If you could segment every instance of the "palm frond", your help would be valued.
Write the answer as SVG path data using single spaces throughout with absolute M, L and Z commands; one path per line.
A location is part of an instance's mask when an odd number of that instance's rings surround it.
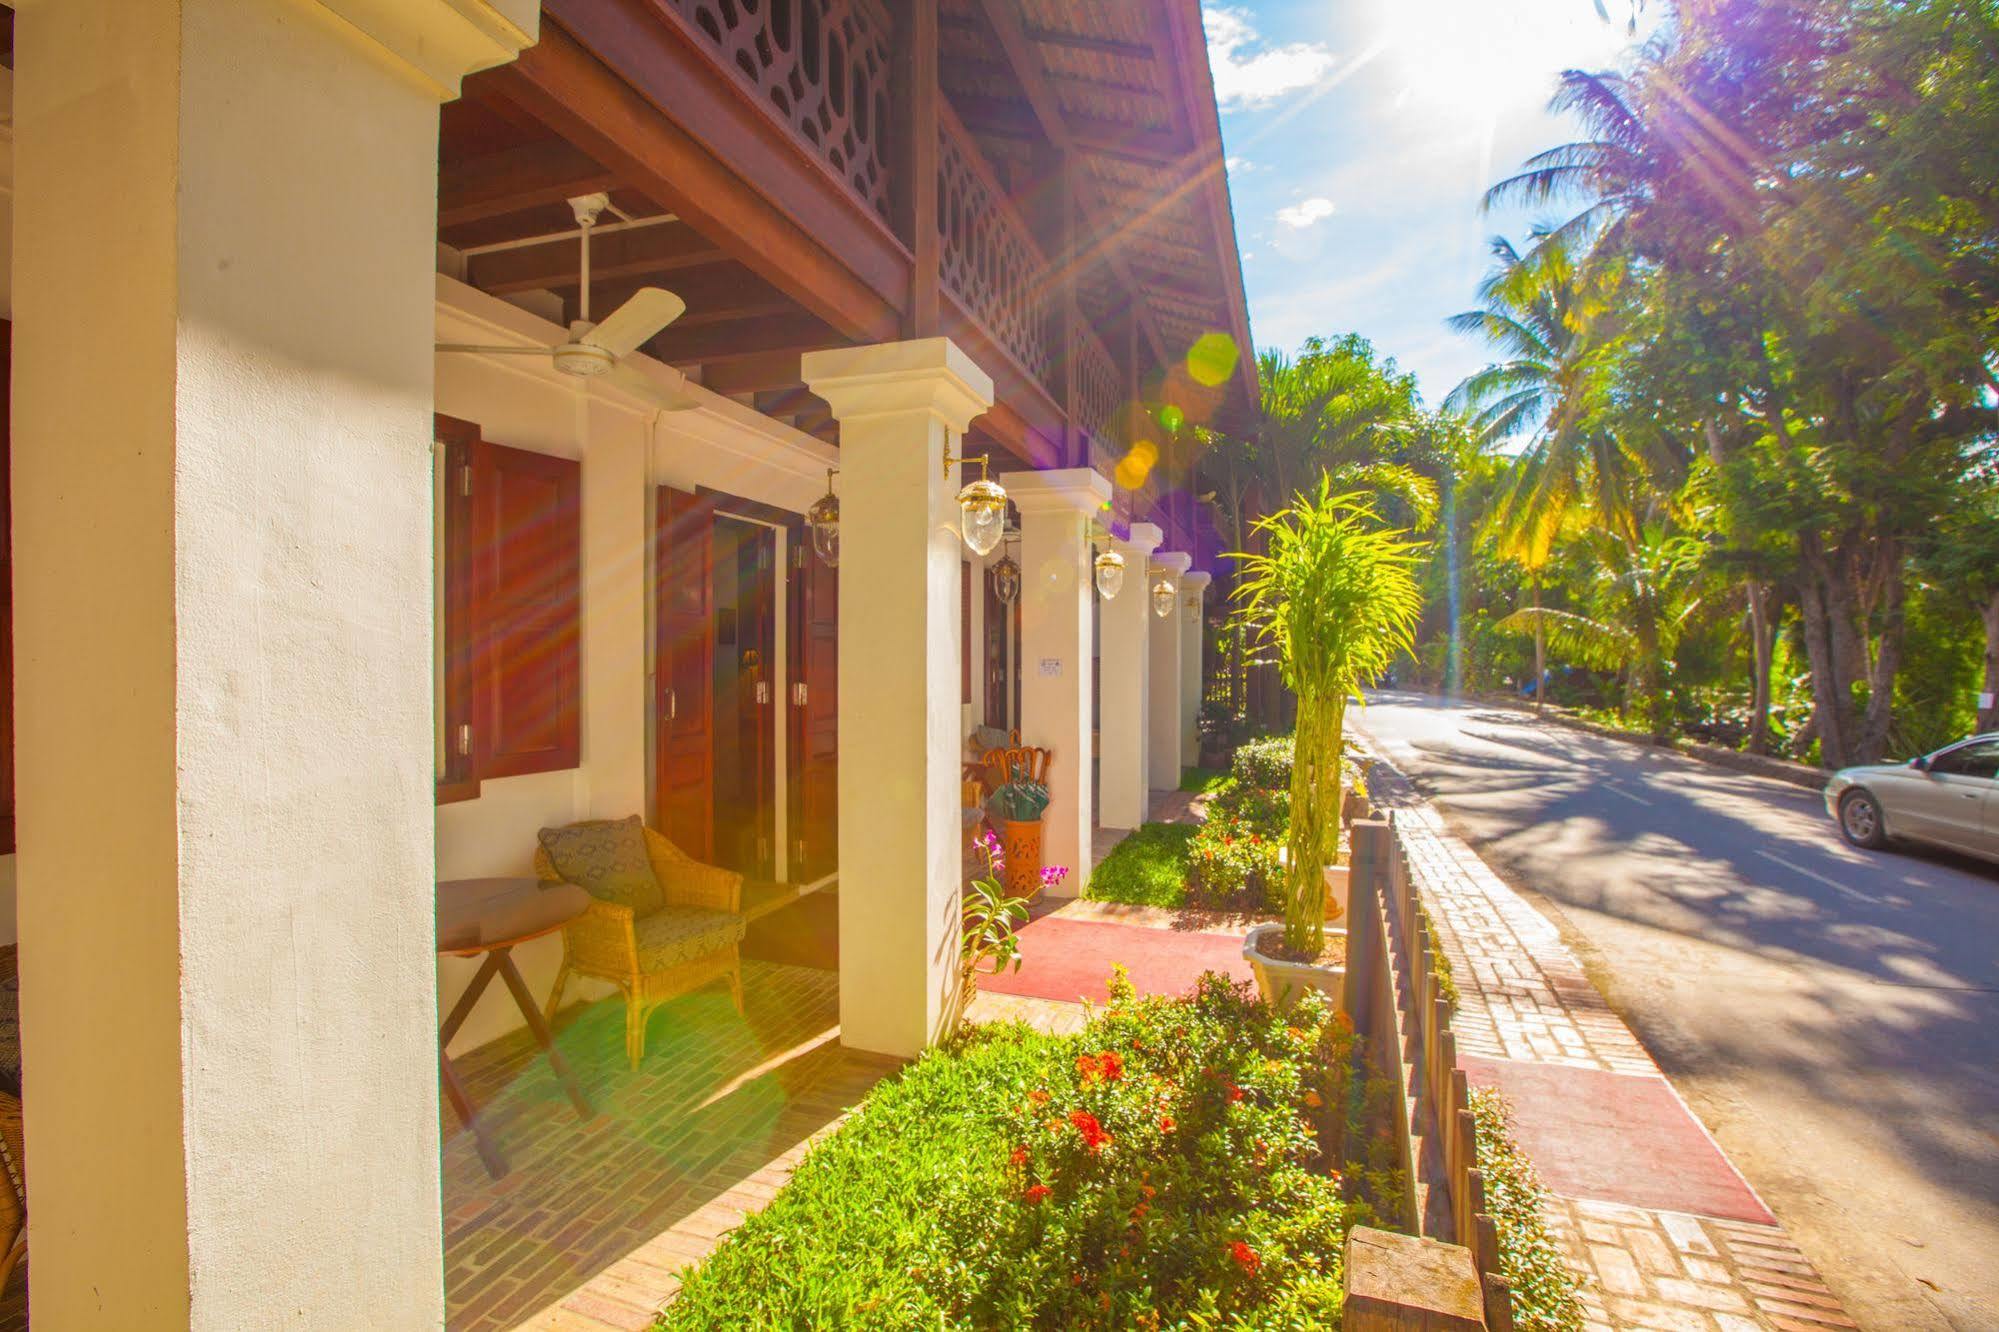
M 1630 630 L 1567 611 L 1548 608 L 1527 607 L 1515 611 L 1491 625 L 1496 632 L 1532 637 L 1539 631 L 1548 646 L 1559 656 L 1584 666 L 1601 670 L 1615 670 L 1633 658 L 1638 651 L 1637 637 Z

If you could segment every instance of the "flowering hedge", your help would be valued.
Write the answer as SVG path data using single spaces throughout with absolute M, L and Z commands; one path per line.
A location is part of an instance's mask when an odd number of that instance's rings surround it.
M 1275 914 L 1282 911 L 1282 873 L 1279 855 L 1284 841 L 1281 829 L 1274 833 L 1244 818 L 1224 814 L 1211 806 L 1209 816 L 1187 845 L 1188 905 L 1209 909 Z
M 1369 1212 L 1343 1199 L 1339 1178 L 1328 1169 L 1347 1102 L 1351 1029 L 1315 996 L 1282 1016 L 1212 975 L 1186 1000 L 1140 999 L 1119 983 L 1109 1006 L 1079 1035 L 1047 1036 L 1016 1025 L 977 1028 L 873 1091 L 849 1122 L 807 1158 L 786 1190 L 690 1276 L 661 1324 L 668 1329 L 734 1326 L 1173 1328 L 1337 1327 L 1344 1234 Z

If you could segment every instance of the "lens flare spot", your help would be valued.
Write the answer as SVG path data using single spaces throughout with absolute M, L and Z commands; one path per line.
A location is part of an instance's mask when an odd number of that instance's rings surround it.
M 1158 447 L 1149 440 L 1138 440 L 1116 465 L 1114 476 L 1117 485 L 1128 490 L 1135 490 L 1142 487 L 1160 457 Z
M 1186 420 L 1185 413 L 1177 406 L 1168 404 L 1159 411 L 1158 420 L 1163 429 L 1170 433 L 1176 433 L 1184 427 Z
M 1221 332 L 1210 332 L 1202 335 L 1189 350 L 1186 360 L 1188 374 L 1198 383 L 1207 387 L 1218 387 L 1227 382 L 1235 372 L 1241 353 L 1232 337 Z

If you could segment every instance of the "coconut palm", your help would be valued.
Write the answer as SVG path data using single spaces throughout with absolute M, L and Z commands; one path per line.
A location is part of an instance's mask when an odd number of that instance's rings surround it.
M 1384 525 L 1369 493 L 1336 493 L 1330 477 L 1322 476 L 1315 493 L 1298 495 L 1288 507 L 1257 522 L 1264 552 L 1239 554 L 1241 576 L 1235 594 L 1238 619 L 1274 651 L 1298 703 L 1285 892 L 1285 948 L 1297 958 L 1315 959 L 1324 946 L 1325 896 L 1321 867 L 1338 861 L 1345 714 L 1348 703 L 1411 647 L 1423 604 L 1417 573 L 1421 544 Z

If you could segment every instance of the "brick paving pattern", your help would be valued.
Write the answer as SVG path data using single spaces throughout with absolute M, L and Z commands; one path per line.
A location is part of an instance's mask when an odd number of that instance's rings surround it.
M 469 1135 L 447 1114 L 443 1165 L 446 1293 L 451 1332 L 484 1332 L 517 1327 L 557 1332 L 640 1332 L 678 1288 L 678 1272 L 707 1255 L 730 1229 L 776 1194 L 814 1140 L 831 1131 L 893 1063 L 845 1052 L 837 1042 L 837 976 L 829 971 L 752 962 L 745 965 L 746 1018 L 738 1016 L 719 984 L 671 1003 L 653 1016 L 646 1060 L 636 1075 L 623 1062 L 622 1003 L 609 999 L 570 1012 L 557 1037 L 598 1113 L 581 1122 L 538 1053 L 522 1036 L 494 1043 L 459 1063 L 512 1170 L 498 1182 L 485 1175 Z
M 1547 1211 L 1551 1231 L 1574 1267 L 1591 1278 L 1585 1301 L 1590 1332 L 1623 1327 L 1738 1332 L 1774 1327 L 1789 1332 L 1831 1332 L 1855 1327 L 1808 1262 L 1779 1227 L 1633 1208 L 1598 1202 L 1556 1198 Z
M 1461 997 L 1452 1025 L 1462 1054 L 1662 1078 L 1655 1063 L 1585 975 L 1553 924 L 1502 881 L 1390 765 L 1377 760 L 1368 779 L 1377 806 L 1393 811 Z M 1555 1195 L 1547 1207 L 1550 1229 L 1582 1281 L 1587 1332 L 1828 1332 L 1856 1327 L 1783 1228 Z

